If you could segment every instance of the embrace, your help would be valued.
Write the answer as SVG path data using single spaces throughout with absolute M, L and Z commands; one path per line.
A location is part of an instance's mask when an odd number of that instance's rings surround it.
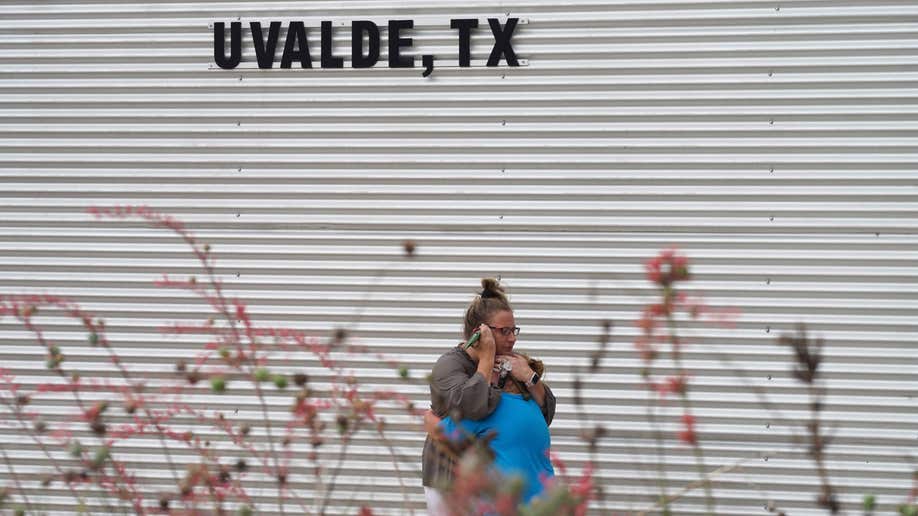
M 543 363 L 512 351 L 521 329 L 516 326 L 513 311 L 502 287 L 495 278 L 482 279 L 482 289 L 467 308 L 464 324 L 464 342 L 444 353 L 435 364 L 430 378 L 431 410 L 425 415 L 425 427 L 428 432 L 422 456 L 422 474 L 429 515 L 434 516 L 462 513 L 451 496 L 456 462 L 455 445 L 465 439 L 484 439 L 493 454 L 492 470 L 507 480 L 513 479 L 521 488 L 519 503 L 526 504 L 541 495 L 554 473 L 549 457 L 550 443 L 549 425 L 554 417 L 556 402 L 554 395 L 542 379 Z M 488 500 L 462 500 L 462 503 L 478 503 L 487 511 Z

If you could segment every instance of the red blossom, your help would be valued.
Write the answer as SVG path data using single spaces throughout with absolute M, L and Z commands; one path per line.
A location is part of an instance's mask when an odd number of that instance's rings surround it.
M 661 397 L 665 396 L 670 393 L 681 395 L 685 394 L 687 387 L 687 377 L 683 374 L 667 377 L 663 383 L 659 384 L 655 384 L 656 389 L 659 393 Z
M 674 247 L 661 251 L 659 255 L 645 261 L 646 278 L 651 282 L 661 286 L 666 287 L 677 281 L 683 281 L 689 279 L 689 263 L 687 258 L 682 255 L 678 255 Z
M 588 503 L 592 497 L 594 489 L 593 478 L 592 479 L 593 468 L 591 463 L 587 463 L 584 468 L 581 477 L 571 486 L 570 490 L 571 494 L 578 498 L 578 503 L 574 510 L 575 516 L 583 516 L 587 513 Z
M 679 440 L 687 444 L 694 446 L 698 444 L 697 438 L 697 434 L 695 430 L 695 418 L 691 414 L 685 413 L 681 419 L 685 427 L 678 433 Z
M 641 318 L 636 322 L 637 326 L 641 329 L 644 335 L 649 336 L 653 334 L 657 326 L 657 319 L 648 313 L 648 310 L 645 309 L 645 311 Z
M 661 317 L 669 315 L 671 312 L 671 305 L 660 303 L 649 304 L 646 310 L 651 316 L 656 317 Z
M 645 261 L 646 276 L 648 280 L 654 283 L 660 283 L 662 279 L 662 272 L 661 274 L 662 262 L 658 258 L 648 259 L 650 260 Z
M 545 452 L 548 454 L 550 460 L 555 467 L 557 467 L 561 475 L 566 475 L 567 471 L 566 463 L 561 459 L 559 455 L 550 451 Z

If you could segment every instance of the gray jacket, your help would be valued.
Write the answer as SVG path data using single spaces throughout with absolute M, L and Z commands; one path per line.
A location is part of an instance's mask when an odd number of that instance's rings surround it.
M 478 420 L 485 418 L 494 411 L 500 401 L 501 390 L 490 384 L 490 380 L 477 373 L 477 365 L 464 350 L 456 347 L 443 354 L 436 363 L 433 369 L 430 382 L 431 400 L 431 409 L 440 418 L 448 416 Z M 425 442 L 422 457 L 422 477 L 424 486 L 442 488 L 451 481 L 454 463 L 449 456 L 439 453 L 429 435 Z M 547 424 L 551 424 L 556 410 L 556 398 L 545 384 L 545 402 L 541 409 Z

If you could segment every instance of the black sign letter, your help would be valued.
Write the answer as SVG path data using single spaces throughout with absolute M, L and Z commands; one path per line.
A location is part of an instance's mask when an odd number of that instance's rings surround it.
M 281 22 L 277 21 L 272 21 L 270 25 L 267 44 L 265 43 L 262 32 L 260 22 L 251 22 L 250 26 L 258 64 L 259 68 L 266 69 L 272 68 L 275 54 L 276 46 L 280 30 Z
M 470 67 L 470 37 L 471 29 L 478 27 L 478 19 L 452 19 L 450 25 L 452 29 L 459 29 L 459 67 Z
M 333 56 L 333 30 L 331 21 L 321 21 L 321 68 L 343 68 L 343 58 Z
M 414 67 L 414 61 L 412 57 L 403 57 L 399 55 L 400 47 L 411 47 L 413 43 L 412 38 L 399 38 L 399 31 L 402 29 L 408 29 L 413 28 L 413 20 L 390 20 L 388 23 L 388 59 L 390 68 L 407 68 Z
M 233 69 L 241 62 L 241 22 L 231 22 L 231 54 L 228 60 L 225 55 L 225 24 L 217 21 L 214 25 L 214 58 L 217 65 L 223 69 Z
M 502 30 L 498 19 L 489 17 L 488 21 L 494 36 L 495 42 L 488 60 L 487 65 L 489 67 L 498 66 L 502 54 L 506 56 L 506 61 L 509 66 L 519 66 L 516 56 L 510 44 L 510 40 L 513 32 L 517 24 L 518 18 L 508 18 L 506 24 Z
M 373 66 L 378 62 L 380 53 L 380 35 L 378 26 L 373 21 L 353 21 L 351 34 L 352 52 L 351 59 L 353 68 L 369 68 Z M 369 44 L 368 53 L 365 57 L 363 51 L 363 36 L 366 32 Z
M 311 60 L 307 43 L 306 30 L 303 21 L 294 21 L 289 24 L 284 51 L 281 61 L 281 68 L 290 68 L 293 60 L 298 58 L 302 68 L 312 68 Z

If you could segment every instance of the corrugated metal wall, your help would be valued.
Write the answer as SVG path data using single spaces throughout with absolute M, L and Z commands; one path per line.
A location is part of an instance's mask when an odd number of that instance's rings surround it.
M 604 319 L 615 322 L 610 348 L 597 373 L 584 378 L 586 411 L 609 430 L 598 449 L 597 479 L 607 495 L 595 514 L 650 508 L 657 495 L 657 452 L 633 340 L 642 303 L 652 299 L 640 264 L 662 247 L 676 245 L 694 261 L 692 290 L 716 306 L 742 309 L 736 329 L 689 324 L 685 354 L 707 467 L 731 466 L 715 480 L 718 514 L 766 514 L 769 502 L 792 515 L 815 513 L 818 482 L 813 463 L 792 436 L 806 435 L 807 391 L 790 376 L 791 353 L 774 341 L 800 321 L 825 341 L 826 421 L 832 439 L 826 459 L 846 513 L 858 513 L 862 495 L 875 494 L 882 514 L 906 499 L 915 467 L 918 259 L 918 5 L 909 1 L 471 1 L 460 4 L 429 1 L 284 2 L 1 3 L 0 20 L 0 294 L 49 293 L 70 297 L 105 319 L 109 337 L 129 368 L 168 382 L 177 358 L 192 359 L 207 339 L 161 335 L 163 323 L 205 319 L 209 308 L 182 292 L 152 286 L 162 272 L 181 279 L 196 272 L 194 260 L 176 236 L 132 222 L 95 221 L 84 212 L 89 205 L 143 204 L 176 216 L 213 248 L 228 292 L 249 302 L 255 320 L 327 337 L 335 328 L 351 328 L 356 342 L 405 362 L 413 376 L 407 382 L 371 355 L 350 357 L 349 365 L 371 389 L 395 389 L 425 404 L 425 375 L 437 355 L 457 341 L 462 312 L 481 276 L 498 275 L 510 286 L 522 332 L 518 347 L 544 358 L 560 404 L 552 432 L 554 449 L 577 471 L 589 456 L 579 439 L 572 380 L 588 364 Z M 410 69 L 257 70 L 246 30 L 243 63 L 236 70 L 218 70 L 213 62 L 213 22 L 305 20 L 313 59 L 319 60 L 319 21 L 413 19 L 414 54 L 434 53 L 442 60 L 429 79 Z M 329 513 L 354 514 L 362 503 L 392 514 L 405 512 L 389 451 L 369 430 L 353 441 Z M 53 471 L 48 456 L 14 421 L 4 389 L 1 482 L 17 492 L 14 467 L 35 511 L 72 512 L 76 502 L 62 482 L 41 486 L 41 475 Z M 26 392 L 53 378 L 31 333 L 8 316 L 0 319 L 0 362 Z M 51 312 L 38 320 L 67 355 L 66 368 L 117 381 L 100 348 L 89 347 L 79 323 Z M 115 449 L 155 503 L 159 490 L 176 489 L 157 438 L 127 440 Z M 238 381 L 221 397 L 199 384 L 185 400 L 201 410 L 236 410 L 263 447 L 264 417 L 253 391 Z M 390 410 L 389 437 L 414 510 L 423 508 L 416 463 L 423 437 L 410 419 Z M 670 494 L 697 478 L 691 452 L 673 437 L 680 411 L 671 406 L 658 415 L 668 432 L 663 451 Z M 512 40 L 522 67 L 484 67 L 492 42 L 485 18 L 521 18 Z M 57 429 L 76 411 L 70 395 L 44 394 L 29 405 Z M 296 442 L 289 479 L 296 494 L 309 501 L 314 488 L 306 442 Z M 479 18 L 470 68 L 456 68 L 457 40 L 449 19 Z M 275 370 L 311 372 L 316 390 L 327 378 L 312 356 L 277 352 L 269 365 Z M 252 472 L 247 486 L 260 512 L 276 510 L 275 484 Z M 266 395 L 275 430 L 287 416 L 292 390 Z M 704 513 L 704 493 L 695 489 L 673 504 L 674 514 Z M 233 449 L 224 432 L 184 420 L 217 449 Z M 186 445 L 170 441 L 172 458 L 181 465 L 197 456 Z M 335 34 L 337 55 L 349 53 L 349 33 Z M 402 256 L 405 239 L 418 243 L 415 258 Z M 755 393 L 761 388 L 777 409 L 764 409 Z M 88 497 L 87 508 L 105 513 L 98 497 Z M 120 410 L 111 409 L 111 421 L 129 421 Z M 79 426 L 84 443 L 98 441 Z

